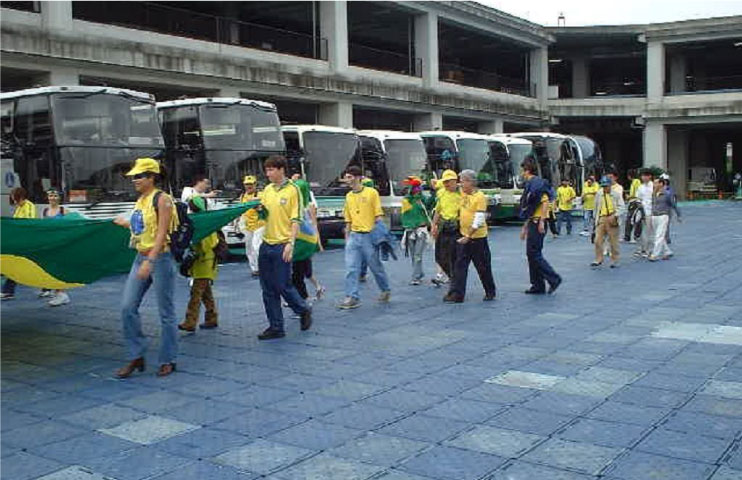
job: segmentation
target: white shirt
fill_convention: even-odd
[[[196,194],[195,189],[192,187],[184,187],[182,191],[181,197],[181,201],[185,203],[187,203],[190,199],[192,197]]]
[[[642,203],[645,215],[651,215],[652,207],[653,192],[654,188],[653,182],[649,181],[649,182],[643,184],[638,188],[636,193],[637,197]]]

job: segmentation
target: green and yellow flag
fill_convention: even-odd
[[[136,252],[129,247],[130,231],[114,224],[111,220],[92,220],[68,215],[67,217],[46,219],[16,219],[3,217],[0,221],[0,273],[18,283],[40,288],[57,289],[66,289],[83,286],[104,277],[129,272]],[[195,229],[193,243],[198,242],[260,203],[255,201],[224,209],[191,214]]]

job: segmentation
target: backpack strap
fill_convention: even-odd
[[[160,190],[158,190],[153,197],[153,207],[156,213],[156,215],[159,215],[158,206],[160,196],[164,193]]]

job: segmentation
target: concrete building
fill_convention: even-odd
[[[663,24],[611,27],[547,28],[473,2],[343,2],[183,2],[176,9],[171,2],[0,2],[2,7],[2,89],[6,91],[43,85],[105,85],[151,92],[161,101],[186,96],[239,96],[274,101],[285,123],[317,123],[345,127],[409,130],[452,129],[487,133],[546,129],[591,135],[600,143],[606,159],[623,170],[640,164],[666,166],[684,183],[691,167],[705,165],[742,170],[742,16]]]

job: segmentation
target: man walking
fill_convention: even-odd
[[[595,202],[595,196],[598,192],[599,188],[594,176],[590,175],[583,186],[582,200],[583,216],[583,230],[581,234],[583,236],[589,236],[593,228],[593,221],[594,223],[593,213]]]
[[[283,156],[270,156],[265,163],[266,176],[271,183],[264,189],[261,201],[261,207],[267,214],[264,238],[259,251],[258,262],[260,273],[260,282],[263,295],[263,302],[270,326],[257,337],[261,340],[281,338],[285,336],[281,296],[300,319],[301,330],[308,330],[312,323],[311,309],[299,295],[291,281],[291,267],[294,245],[301,221],[301,202],[299,190],[286,176],[287,161]]]
[[[459,237],[459,211],[461,200],[461,194],[457,185],[458,175],[452,170],[444,170],[440,180],[443,186],[436,189],[436,196],[437,200],[431,233],[435,239],[435,261],[451,282],[453,281],[457,241]],[[437,277],[433,283],[440,285],[440,281]]]
[[[491,268],[491,254],[488,243],[488,230],[486,221],[487,201],[486,196],[476,188],[476,172],[472,170],[464,170],[460,173],[461,189],[461,201],[459,211],[460,237],[457,241],[456,258],[453,279],[449,293],[443,298],[445,303],[462,303],[465,297],[466,285],[469,264],[473,262],[485,291],[483,301],[493,301],[496,297],[496,287]]]
[[[596,203],[594,213],[596,219],[595,242],[595,253],[596,257],[590,266],[597,267],[602,265],[604,257],[604,243],[606,235],[609,239],[610,245],[611,264],[611,268],[615,268],[619,266],[620,255],[619,244],[619,215],[623,208],[624,202],[622,195],[612,188],[611,181],[608,177],[603,177],[600,182],[601,189],[596,196]]]
[[[566,221],[567,235],[571,235],[572,229],[571,217],[572,203],[576,196],[575,190],[570,185],[568,179],[563,179],[557,190],[558,219],[557,222],[557,235],[561,235],[561,229],[563,221]]]
[[[643,169],[640,174],[641,184],[636,191],[636,195],[640,202],[643,211],[642,220],[640,243],[639,247],[634,254],[645,258],[651,253],[653,244],[653,231],[651,218],[652,216],[654,184],[652,171],[649,169]]]
[[[347,193],[344,208],[344,215],[346,224],[345,235],[345,261],[346,271],[345,290],[346,298],[337,308],[344,309],[353,309],[361,306],[359,288],[359,284],[362,262],[366,263],[375,277],[376,282],[381,292],[378,301],[383,302],[389,302],[391,293],[387,276],[379,256],[376,252],[370,233],[374,229],[376,222],[383,217],[380,198],[376,189],[362,185],[362,173],[360,168],[356,166],[350,166],[346,172],[346,181],[351,185],[351,191]]]
[[[525,293],[530,294],[545,294],[547,281],[549,285],[548,293],[553,294],[562,282],[562,277],[557,274],[543,256],[542,251],[546,227],[545,223],[549,214],[549,206],[548,183],[536,175],[537,167],[533,161],[525,161],[522,165],[522,174],[526,182],[525,188],[521,198],[521,218],[526,219],[521,231],[521,240],[526,240],[527,244],[526,248],[531,286]]]

